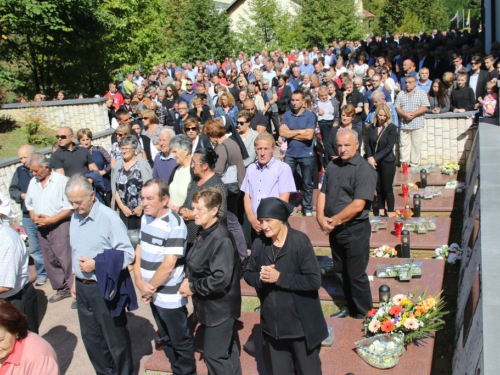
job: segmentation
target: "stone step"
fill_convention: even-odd
[[[415,261],[423,263],[423,273],[421,277],[414,277],[409,281],[400,281],[395,278],[376,278],[375,273],[377,266],[384,264],[390,264],[401,263],[402,259],[398,258],[370,258],[367,270],[367,275],[373,276],[373,280],[370,284],[373,303],[378,305],[379,301],[379,287],[382,285],[388,285],[391,289],[391,295],[413,293],[417,289],[423,292],[427,287],[428,293],[434,294],[441,291],[443,283],[445,260],[431,259],[415,259]],[[325,301],[333,301],[338,305],[343,303],[344,297],[342,287],[335,277],[325,276],[322,279],[322,285],[319,291],[320,300]],[[243,278],[241,281],[241,292],[243,296],[253,297],[257,297],[255,289],[247,284]],[[318,257],[319,263],[332,258],[324,257]]]
[[[451,225],[451,218],[437,218],[437,231],[429,232],[425,234],[418,234],[413,231],[410,235],[411,250],[432,250],[445,244],[449,244],[449,237]],[[329,247],[329,242],[328,237],[321,230],[318,224],[315,217],[306,217],[290,216],[289,221],[291,227],[306,234],[314,247]],[[370,248],[376,248],[386,244],[392,247],[400,245],[402,239],[395,237],[394,226],[395,218],[388,218],[388,229],[382,230],[372,233],[370,241]]]
[[[410,345],[401,357],[397,366],[391,369],[379,370],[370,366],[357,356],[354,343],[362,338],[362,320],[326,318],[327,324],[334,328],[334,341],[332,347],[323,347],[320,352],[323,374],[334,375],[343,375],[347,373],[353,373],[357,375],[389,375],[412,374],[417,373],[421,375],[431,374],[434,339],[430,338],[424,340],[417,345]],[[260,315],[256,313],[243,313],[237,326],[238,344],[240,351],[240,359],[244,375],[272,375],[267,347],[262,345],[260,322]],[[154,352],[145,364],[146,374],[170,374],[171,368],[163,350]],[[200,352],[195,354],[198,375],[207,375],[207,370]],[[199,335],[195,332],[195,346],[200,348],[200,340],[196,339]]]

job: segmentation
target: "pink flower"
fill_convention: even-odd
[[[368,327],[368,330],[373,333],[377,333],[379,330],[381,326],[381,323],[376,319],[372,319]]]
[[[406,319],[404,323],[405,328],[412,330],[416,330],[420,327],[419,322],[416,318],[412,317],[407,319]]]
[[[392,299],[392,301],[394,304],[399,306],[402,301],[406,299],[406,296],[402,294],[396,294]]]

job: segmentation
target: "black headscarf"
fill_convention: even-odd
[[[286,222],[293,211],[294,207],[290,204],[278,198],[274,197],[269,197],[261,200],[257,210],[257,218],[266,218],[277,219]]]

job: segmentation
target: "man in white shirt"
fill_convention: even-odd
[[[57,291],[56,295],[49,298],[50,303],[57,302],[70,296],[70,289],[73,283],[71,251],[69,237],[70,217],[72,213],[72,207],[67,198],[64,191],[68,179],[63,175],[51,170],[48,159],[42,154],[36,152],[30,157],[29,167],[34,177],[31,181],[26,194],[25,204],[31,218],[38,228],[38,236],[42,250],[46,270],[53,289]]]

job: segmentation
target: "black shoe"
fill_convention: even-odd
[[[349,316],[349,311],[347,307],[345,306],[343,307],[342,307],[340,311],[336,313],[331,315],[330,317],[335,318],[344,318]]]

